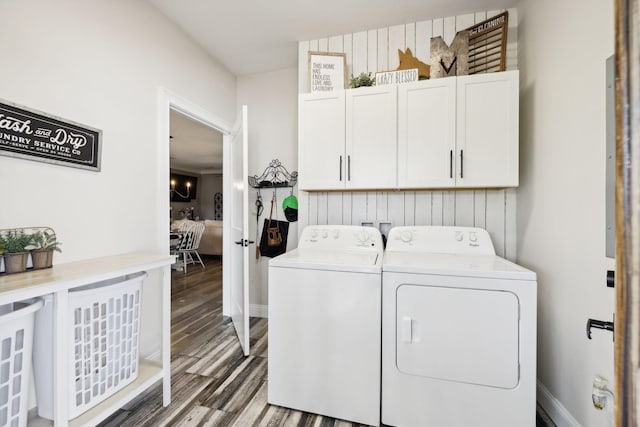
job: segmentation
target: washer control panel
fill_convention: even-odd
[[[382,250],[382,238],[379,230],[371,227],[340,225],[310,225],[303,230],[300,238],[299,247],[307,248],[332,249],[347,249],[351,248],[355,249],[370,248],[378,250]]]
[[[408,226],[406,227],[395,227],[390,231],[386,249],[398,251],[436,253],[464,254],[495,255],[495,251],[490,237],[487,231],[481,228],[446,226]]]

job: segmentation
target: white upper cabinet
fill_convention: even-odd
[[[457,154],[457,170],[456,183],[458,187],[518,187],[518,145],[519,89],[518,70],[509,72],[495,73],[457,77],[457,124],[456,128]]]
[[[398,184],[399,188],[451,187],[455,186],[455,146],[456,106],[455,102],[456,78],[442,78],[398,85]]]
[[[301,190],[468,188],[514,187],[518,185],[518,94],[519,88],[518,71],[436,79],[398,85],[352,89],[322,94],[302,94],[299,99],[299,180]]]
[[[398,188],[468,188],[513,187],[518,185],[518,71],[504,72],[428,80],[398,86]]]
[[[301,189],[310,190],[321,190],[344,189],[346,180],[345,133],[345,91],[337,91],[324,94],[304,94],[299,97],[299,183]]]
[[[396,187],[396,157],[397,153],[396,98],[397,92],[395,87],[391,86],[369,87],[346,91],[346,185],[346,189],[387,189]]]

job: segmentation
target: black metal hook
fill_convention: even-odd
[[[611,331],[614,332],[614,322],[603,321],[589,318],[586,325],[586,332],[588,339],[592,339],[591,334],[591,329],[593,328]]]

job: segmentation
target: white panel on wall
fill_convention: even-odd
[[[342,53],[343,51],[343,36],[333,36],[335,37],[330,37],[328,40],[328,50],[329,52],[333,52]]]
[[[443,28],[443,38],[446,43],[450,45],[455,37],[456,31],[456,17],[448,17],[444,19]]]
[[[415,197],[413,217],[413,221],[415,225],[432,225],[433,222],[432,217],[432,192],[426,191],[415,191]]]
[[[474,227],[485,228],[486,224],[486,208],[487,194],[487,190],[475,190],[474,193]]]
[[[389,192],[387,200],[387,215],[386,219],[393,221],[394,226],[400,226],[406,224],[405,219],[405,212],[407,208],[405,204],[405,192]]]
[[[456,31],[460,31],[465,29],[471,26],[475,23],[475,14],[464,14],[466,15],[461,15],[456,17]]]
[[[375,220],[377,216],[377,192],[368,192],[366,200],[366,214],[365,218],[368,219]]]
[[[343,192],[341,193],[342,199],[342,221],[337,224],[351,224],[352,222],[351,218],[352,218],[352,193]]]
[[[372,72],[372,76],[376,72],[377,68],[377,64],[378,58],[377,52],[378,40],[377,41],[378,34],[376,30],[370,30],[367,34],[367,72]]]
[[[415,57],[416,47],[416,23],[412,23],[405,26],[405,49],[410,48]]]
[[[404,192],[404,226],[410,226],[415,225],[416,193],[414,192]]]
[[[325,192],[319,192],[317,199],[317,224],[321,224],[324,225],[328,224],[328,211],[329,209],[327,193]],[[337,206],[332,206],[333,209],[337,209]]]
[[[388,28],[378,29],[378,52],[377,71],[385,71],[389,70],[388,51]]]
[[[329,51],[328,42],[328,38],[323,38],[318,40],[318,50],[321,52],[327,52]]]
[[[498,254],[512,260],[516,259],[516,190],[455,190],[387,192],[351,192],[311,193],[301,192],[300,197],[299,227],[309,224],[351,224],[358,225],[364,220],[393,220],[395,226],[404,225],[451,225],[483,227],[489,230]],[[395,70],[399,64],[398,49],[411,48],[415,57],[428,64],[430,59],[430,37],[442,36],[447,43],[451,43],[457,32],[485,19],[498,14],[503,10],[495,10],[451,17],[440,18],[376,29],[300,43],[299,74],[301,80],[299,85],[301,94],[308,91],[308,69],[306,51],[322,50],[325,45],[332,51],[347,53],[347,76],[368,72]],[[507,49],[507,69],[517,69],[517,17],[515,9],[509,9],[509,29]]]
[[[442,225],[449,226],[455,226],[455,215],[456,211],[455,206],[455,191],[445,191],[443,194]]]
[[[432,194],[431,204],[432,202],[431,211],[431,225],[443,225],[444,194],[447,192],[445,191],[434,191]]]
[[[516,9],[508,9],[509,14],[508,35],[507,39],[506,68],[508,70],[514,70],[518,68],[517,63],[518,52],[517,51],[517,41],[518,37],[517,30],[518,21]]]
[[[486,209],[487,213],[485,221],[485,228],[489,233],[492,239],[496,252],[497,253],[502,256],[505,252],[505,229],[506,225],[505,218],[505,190],[499,191],[487,191],[487,204]]]
[[[388,220],[388,203],[389,193],[385,192],[377,192],[376,195],[376,201],[375,220]]]
[[[353,43],[352,34],[345,34],[343,37],[343,51],[346,55],[347,67],[347,75],[353,74],[353,54],[352,56],[353,48]]]
[[[366,31],[355,33],[353,35],[353,75],[356,76],[360,75],[360,73],[367,71],[367,40],[368,35]]]
[[[417,23],[416,24],[416,28],[415,39],[416,37],[414,55],[420,60],[425,63],[429,64],[430,60],[430,40],[432,36],[432,21],[422,21]]]
[[[305,93],[309,91],[309,72],[308,63],[309,41],[299,42],[298,55],[299,60],[298,69],[298,81],[299,93]]]
[[[388,70],[393,70],[397,69],[399,65],[399,61],[398,50],[405,50],[405,25],[398,25],[396,26],[389,27],[388,32]]]
[[[517,224],[516,222],[517,212],[515,208],[517,204],[516,188],[505,189],[505,250],[504,257],[512,260],[516,260],[517,250],[517,240],[515,231],[510,233],[510,230],[516,230]]]
[[[455,225],[460,226],[473,226],[474,220],[474,191],[468,190],[464,191],[454,191],[455,203]]]
[[[343,193],[339,192],[328,192],[327,195],[327,224],[341,224],[342,222],[344,208],[343,199]]]
[[[434,19],[432,22],[432,37],[438,37],[438,36],[442,37],[444,34],[444,19],[440,18],[438,19]]]

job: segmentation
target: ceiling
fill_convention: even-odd
[[[435,18],[452,16],[479,11],[500,9],[515,6],[519,0],[326,0],[319,1],[301,0],[180,0],[148,0],[159,9],[211,55],[237,76],[264,72],[297,66],[298,41],[315,39]]]
[[[221,133],[198,122],[178,112],[170,110],[170,168],[199,174],[206,173],[222,173],[223,146]]]
[[[435,18],[452,16],[479,11],[500,9],[515,6],[519,0],[326,0],[319,1],[301,0],[180,0],[147,0],[154,5],[215,59],[237,76],[259,73],[298,66],[298,41],[315,39]],[[222,170],[222,135],[215,131],[178,113],[171,111],[171,167],[198,173]]]

